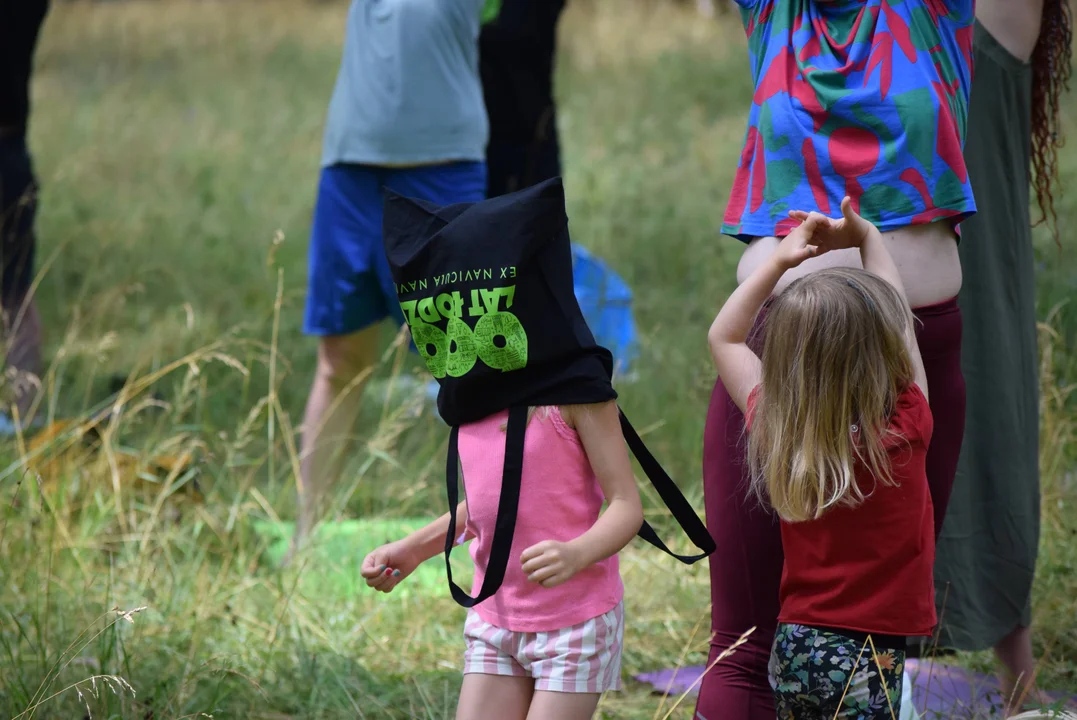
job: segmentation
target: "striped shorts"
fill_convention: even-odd
[[[516,632],[499,628],[483,621],[473,609],[468,612],[464,633],[466,644],[464,674],[483,674],[535,678],[535,690],[571,693],[600,693],[621,689],[621,661],[624,625],[623,601],[609,612],[568,628],[547,632]]]

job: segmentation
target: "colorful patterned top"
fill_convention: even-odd
[[[758,236],[784,236],[796,224],[786,216],[790,209],[815,210],[834,217],[845,194],[851,196],[855,209],[883,230],[946,219],[955,223],[976,211],[962,152],[971,80],[975,0],[739,0],[746,29],[755,87],[745,143],[721,231],[746,241]]]

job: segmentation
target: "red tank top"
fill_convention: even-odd
[[[860,506],[832,508],[819,519],[796,523],[780,522],[785,559],[780,594],[779,622],[838,628],[869,633],[912,636],[930,635],[936,623],[933,577],[935,550],[933,511],[925,470],[926,454],[933,428],[932,415],[924,395],[915,383],[900,394],[890,423],[896,437],[886,442],[896,486],[876,482],[864,466],[857,469],[857,479],[865,493],[871,493]],[[757,395],[754,389],[748,401],[747,417],[751,417]]]

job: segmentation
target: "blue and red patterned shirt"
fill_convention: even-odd
[[[797,224],[788,217],[788,210],[814,210],[836,217],[843,196],[850,195],[855,209],[883,230],[943,220],[955,223],[975,212],[973,195],[962,153],[971,80],[974,0],[738,0],[748,37],[755,88],[745,143],[721,231],[747,241],[756,236],[785,235]]]

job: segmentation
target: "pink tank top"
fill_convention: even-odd
[[[474,608],[482,620],[494,626],[516,632],[544,632],[565,628],[599,616],[613,609],[624,596],[617,555],[584,569],[563,585],[548,589],[528,580],[521,567],[521,552],[543,540],[570,541],[587,531],[597,520],[605,499],[577,433],[567,425],[557,407],[536,411],[526,430],[517,525],[504,582],[496,594]],[[469,550],[475,564],[473,594],[480,589],[491,548],[504,464],[506,410],[480,421],[460,427],[458,446],[468,510],[467,533],[475,538]]]

